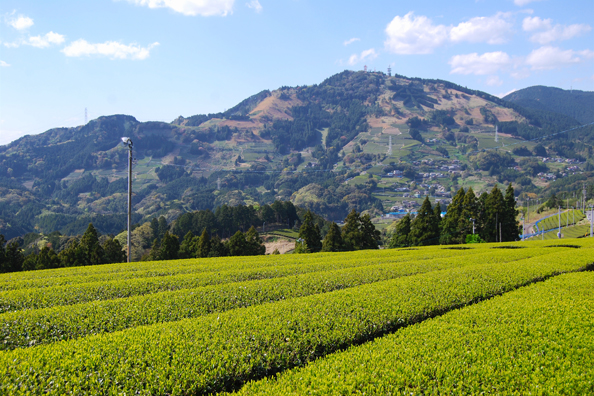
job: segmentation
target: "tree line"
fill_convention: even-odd
[[[314,216],[312,212],[308,210],[304,216],[302,224],[299,230],[299,236],[295,246],[295,253],[335,252],[360,250],[369,249],[378,249],[381,238],[381,234],[372,223],[369,214],[362,215],[353,209],[345,219],[342,231],[336,223],[332,222],[326,235],[322,240],[320,229],[318,225],[314,223]]]
[[[57,253],[49,244],[26,256],[17,241],[13,241],[7,244],[4,236],[0,233],[0,272],[12,272],[80,266],[125,262],[127,257],[120,243],[112,238],[107,238],[102,245],[99,241],[99,234],[91,222],[80,239],[73,238],[66,248]]]
[[[389,244],[393,248],[399,247],[433,245],[440,244],[462,244],[471,241],[499,242],[514,241],[519,238],[521,229],[517,221],[518,209],[517,211],[513,187],[509,183],[504,196],[499,188],[495,186],[490,193],[485,192],[478,197],[470,187],[467,191],[460,188],[447,208],[447,212],[442,219],[441,214],[441,208],[438,202],[433,208],[427,197],[423,203],[414,219],[410,214],[405,215],[398,223]]]

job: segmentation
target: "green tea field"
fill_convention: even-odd
[[[593,394],[594,388],[594,238],[375,250],[340,253],[297,254],[131,263],[0,274],[0,395],[193,395],[216,394],[322,395],[533,394]]]

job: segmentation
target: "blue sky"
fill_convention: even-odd
[[[590,0],[488,0],[415,1],[211,0],[51,0],[3,0],[0,6],[0,144],[5,144],[23,135],[40,133],[52,127],[82,125],[87,107],[89,119],[112,114],[130,114],[141,121],[158,120],[170,122],[178,116],[222,111],[264,89],[320,83],[326,78],[345,69],[361,70],[365,64],[372,70],[392,71],[405,76],[443,79],[497,95],[534,85],[543,85],[594,91],[594,2]]]

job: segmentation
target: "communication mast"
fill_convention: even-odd
[[[367,72],[367,65],[364,65],[364,72]]]
[[[87,109],[85,106],[85,126],[88,122],[88,116]]]
[[[387,70],[388,72],[388,76],[391,76],[391,68],[389,65]]]

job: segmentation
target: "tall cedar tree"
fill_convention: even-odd
[[[477,220],[479,213],[479,203],[477,198],[472,188],[469,188],[464,197],[461,216],[459,222],[459,226],[461,237],[463,237],[463,242],[460,243],[465,243],[467,235],[472,234],[473,228],[473,223],[472,219],[474,219],[475,228],[475,232],[477,232],[476,227]]]
[[[179,245],[179,240],[177,236],[169,233],[169,231],[166,231],[162,239],[160,248],[159,249],[159,260],[169,260],[178,259]]]
[[[210,236],[207,231],[205,227],[198,241],[197,246],[196,253],[196,257],[201,258],[203,258],[208,257],[211,249],[211,245]]]
[[[375,227],[372,222],[369,214],[366,214],[360,217],[361,224],[360,228],[362,237],[361,249],[377,249],[379,248],[378,244],[381,239],[381,234]]]
[[[304,215],[303,222],[299,230],[299,238],[304,240],[309,249],[312,253],[319,252],[322,248],[321,236],[319,228],[314,222],[312,213],[309,209]]]
[[[247,250],[247,244],[244,232],[238,231],[229,239],[228,244],[229,254],[231,256],[243,256]]]
[[[345,250],[344,243],[342,238],[340,229],[336,223],[332,222],[329,228],[329,230],[324,239],[322,245],[321,252],[339,252]]]
[[[123,263],[127,261],[127,255],[119,241],[113,238],[110,238],[104,242],[103,246],[104,256],[104,263]]]
[[[410,240],[411,238],[411,245],[422,246],[439,244],[439,222],[435,215],[428,197],[426,197],[411,225]]]
[[[503,238],[503,223],[505,222],[506,212],[505,204],[503,196],[499,188],[496,185],[491,191],[486,200],[485,205],[485,220],[483,232],[484,236],[481,237],[487,242],[495,242],[500,241],[499,237],[500,233],[499,229],[501,224],[501,235]]]
[[[359,250],[359,244],[362,238],[361,237],[359,228],[360,226],[360,216],[358,212],[354,209],[345,217],[344,225],[342,228],[342,236],[346,250]]]
[[[396,224],[396,228],[390,242],[389,247],[392,248],[406,247],[410,245],[410,240],[409,236],[411,229],[411,218],[409,214],[407,214]]]
[[[195,258],[196,256],[195,250],[193,245],[195,241],[194,242],[195,235],[189,230],[184,237],[179,249],[178,256],[181,259]]]
[[[0,234],[0,273],[21,271],[23,266],[24,258],[23,254],[17,242],[13,242],[6,244],[6,239],[5,241],[4,235]]]
[[[79,247],[83,260],[83,265],[95,265],[104,263],[104,253],[103,249],[99,243],[98,232],[91,222],[83,235],[80,241]]]
[[[247,255],[261,255],[265,254],[266,248],[263,242],[254,226],[251,226],[249,230],[246,232],[245,237],[248,248]]]
[[[452,199],[452,202],[448,205],[446,213],[441,223],[442,227],[441,226],[440,244],[458,244],[463,243],[459,227],[460,219],[462,215],[463,205],[465,194],[464,189],[460,188],[456,194]]]
[[[503,241],[514,241],[519,239],[520,233],[520,227],[518,223],[517,218],[519,212],[516,208],[516,204],[514,190],[510,182],[506,190],[506,194],[504,200],[505,206],[504,223],[502,233],[502,237]]]
[[[487,222],[487,202],[489,195],[487,192],[483,192],[478,199],[478,212],[477,216],[478,220],[476,223],[476,231],[480,236],[482,240],[487,241],[485,233]]]
[[[378,249],[378,243],[381,234],[377,231],[372,223],[369,215],[366,215],[361,216],[354,208],[345,219],[345,224],[342,230],[342,236],[345,248],[347,250]]]

